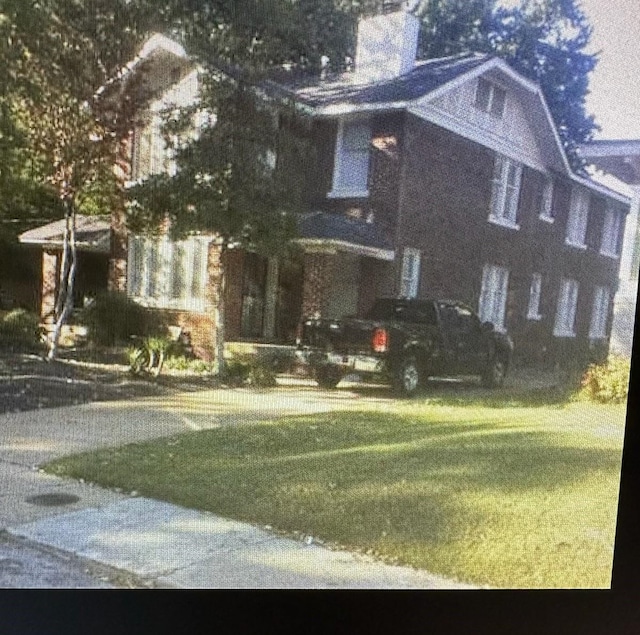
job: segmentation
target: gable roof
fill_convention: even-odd
[[[388,104],[408,102],[421,97],[486,62],[491,56],[473,53],[418,62],[413,70],[396,78],[383,81],[369,82],[358,82],[358,74],[346,73],[334,81],[324,81],[279,83],[274,85],[300,103],[313,108],[319,108],[337,104],[360,106],[378,104]]]

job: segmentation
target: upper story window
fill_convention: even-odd
[[[517,220],[517,215],[522,174],[522,165],[502,155],[497,154],[495,158],[491,206],[489,220],[498,224],[518,229]]]
[[[481,77],[478,81],[475,97],[475,106],[481,110],[497,117],[502,117],[504,110],[506,99],[506,91],[502,88],[491,82]]]
[[[401,285],[400,296],[406,298],[415,298],[418,292],[420,272],[420,263],[421,253],[419,249],[411,248],[404,248],[403,255],[401,277]]]
[[[603,228],[602,238],[600,252],[601,254],[616,258],[619,256],[619,241],[622,225],[622,213],[619,211],[609,206],[606,211]]]
[[[183,241],[171,241],[166,236],[158,238],[144,237],[131,235],[129,239],[127,294],[146,306],[197,311],[204,311],[208,244],[209,239],[198,237],[191,237]]]
[[[547,176],[544,183],[542,193],[539,215],[540,219],[550,222],[554,222],[553,209],[553,180],[551,177]]]
[[[160,113],[154,112],[147,116],[141,124],[134,130],[133,139],[131,174],[131,180],[138,181],[153,175],[164,173],[175,174],[175,164],[171,150],[167,146],[162,131],[162,121]]]
[[[340,120],[336,141],[332,192],[328,193],[330,197],[368,197],[368,183],[370,158],[371,126],[369,121],[357,120],[350,121]]]
[[[588,219],[590,195],[586,189],[578,187],[574,187],[572,191],[566,232],[565,243],[568,245],[584,249],[586,246],[585,241]]]

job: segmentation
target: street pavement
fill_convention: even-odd
[[[406,567],[386,565],[362,555],[327,549],[310,536],[301,541],[283,537],[268,529],[226,519],[212,514],[110,490],[69,479],[64,479],[43,473],[38,465],[64,455],[198,430],[290,415],[343,409],[388,400],[384,393],[342,390],[325,392],[301,383],[272,390],[228,389],[183,393],[167,399],[145,398],[130,402],[109,402],[1,415],[0,420],[0,526],[15,542],[8,543],[5,569],[10,579],[4,578],[0,554],[0,586],[95,586],[106,585],[183,588],[289,588],[450,589],[471,587]],[[73,559],[59,565],[75,567],[77,577],[47,575],[29,583],[25,576],[36,567],[22,563],[15,555],[33,546],[35,557],[54,560],[64,553]],[[82,578],[87,561],[107,568],[101,578]],[[120,581],[113,571],[122,573]]]

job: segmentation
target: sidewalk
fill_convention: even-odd
[[[309,537],[303,542],[282,537],[266,529],[221,518],[213,514],[183,508],[167,503],[123,494],[41,473],[37,466],[56,457],[102,447],[121,445],[198,429],[228,425],[291,414],[326,411],[382,397],[362,395],[343,390],[329,393],[297,385],[264,392],[241,389],[182,394],[166,401],[150,397],[133,402],[110,402],[2,415],[0,419],[0,527],[11,534],[134,574],[146,583],[156,587],[179,588],[452,589],[469,587],[412,568],[384,565],[368,557],[324,548]]]

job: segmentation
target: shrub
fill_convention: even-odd
[[[253,386],[260,387],[273,387],[277,385],[276,378],[276,374],[273,363],[267,361],[255,360],[249,367],[247,382]]]
[[[165,336],[149,336],[142,341],[141,345],[127,348],[127,354],[129,359],[130,371],[134,374],[140,374],[146,372],[156,377],[160,374],[164,365],[165,359],[169,355],[174,343],[171,339]]]
[[[622,403],[627,399],[628,395],[630,367],[630,360],[621,356],[611,356],[606,363],[590,365],[583,377],[581,385],[580,395],[592,401],[600,403]]]
[[[4,315],[0,323],[0,341],[6,346],[19,349],[26,348],[34,348],[42,343],[43,333],[39,318],[37,315],[24,309],[13,309]]]
[[[93,303],[84,310],[84,320],[89,332],[89,339],[95,344],[109,346],[127,342],[133,335],[143,335],[145,331],[145,322],[144,309],[127,297],[124,293],[116,292],[107,292],[96,297]]]

